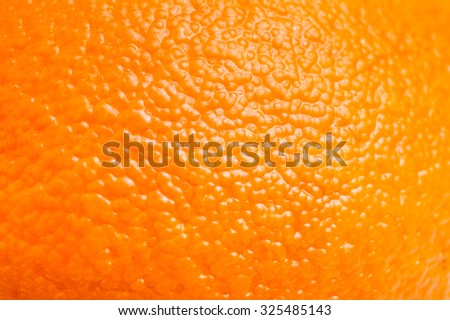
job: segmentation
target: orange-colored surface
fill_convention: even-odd
[[[173,1],[0,1],[0,298],[253,298],[450,298],[450,116],[449,107],[450,81],[450,9],[447,1],[317,1],[301,3],[276,1],[225,2]],[[294,167],[220,168],[136,167],[101,168],[101,147],[108,140],[120,140],[125,130],[137,140],[169,141],[175,133],[195,132],[198,141],[260,140],[268,132],[278,141],[322,140],[325,132],[332,131],[336,140],[348,140],[342,152],[348,167]]]

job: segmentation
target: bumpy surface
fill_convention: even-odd
[[[167,1],[2,1],[0,32],[0,298],[254,298],[450,298],[450,117],[448,101],[450,90],[450,12],[447,1],[300,2],[264,1],[233,2]],[[341,153],[348,167],[286,168],[282,163],[273,168],[262,164],[255,168],[193,167],[139,168],[133,153],[131,167],[103,168],[102,144],[110,140],[121,141],[125,130],[137,141],[169,141],[180,131],[183,138],[195,131],[197,141],[259,141],[270,132],[276,141],[323,141],[325,132],[332,131],[335,139],[348,141]]]

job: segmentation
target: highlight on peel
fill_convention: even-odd
[[[0,299],[450,299],[450,114],[447,107],[450,90],[450,4],[445,1],[264,1],[50,1],[2,1],[0,15]],[[255,168],[191,166],[139,167],[137,150],[130,150],[130,167],[103,168],[102,146],[108,141],[121,141],[125,131],[136,141],[162,143],[179,134],[183,142],[192,132],[200,142],[260,141],[269,133],[275,142],[323,141],[326,131],[337,141],[347,141],[341,152],[347,166],[287,167],[280,163],[273,167],[260,163]]]

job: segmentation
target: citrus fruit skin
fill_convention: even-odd
[[[292,2],[274,1],[73,1],[3,1],[1,5],[0,41],[0,299],[353,299],[450,298],[450,114],[448,110],[450,75],[450,13],[447,1],[376,1],[364,3],[357,1]],[[125,131],[136,141],[170,141],[177,132],[185,139],[193,131],[198,141],[259,141],[269,132],[276,142],[322,141],[327,131],[336,139],[348,141],[340,153],[348,166],[293,167],[259,165],[255,168],[227,167],[138,167],[136,153],[131,153],[131,167],[104,168],[102,146],[106,141],[121,141]]]

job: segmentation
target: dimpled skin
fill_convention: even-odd
[[[0,299],[315,299],[450,298],[450,115],[448,108],[450,73],[450,11],[447,1],[317,1],[309,2],[255,1],[242,2],[158,1],[1,1],[0,49]],[[130,132],[133,141],[170,141],[177,132],[183,139],[194,132],[198,141],[259,141],[269,132],[275,142],[323,141],[325,132],[332,132],[334,141],[348,141],[339,153],[349,166],[287,168],[274,150],[273,157],[279,160],[275,169],[262,163],[255,168],[228,167],[137,167],[137,152],[131,152],[131,167],[102,168],[102,144],[112,140],[122,141],[123,132]]]

